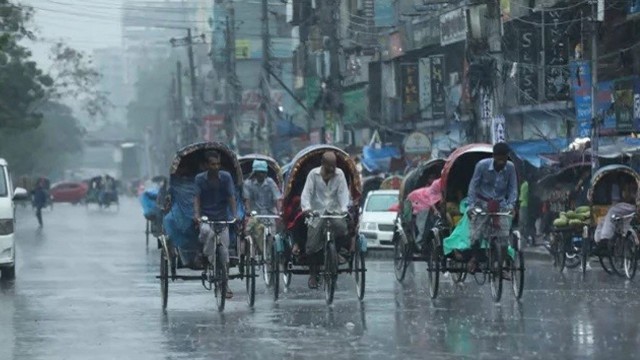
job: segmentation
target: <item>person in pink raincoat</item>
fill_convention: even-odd
[[[413,191],[408,195],[407,199],[411,201],[413,214],[414,214],[417,233],[415,240],[418,248],[422,248],[423,244],[425,243],[426,237],[425,235],[428,229],[431,229],[438,215],[437,206],[442,199],[441,181],[439,178],[434,180],[430,179],[426,187],[419,188]]]

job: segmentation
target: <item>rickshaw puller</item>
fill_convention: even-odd
[[[321,166],[310,171],[307,177],[301,197],[301,208],[304,213],[316,212],[315,213],[343,214],[347,213],[350,199],[349,190],[345,175],[341,169],[337,168],[337,158],[335,153],[328,151],[322,155]],[[324,228],[325,220],[315,216],[308,225],[306,247],[306,255],[312,255],[324,249]],[[341,249],[346,242],[348,234],[348,226],[347,219],[329,219],[335,239],[336,248]],[[310,269],[309,288],[318,288],[317,277],[318,267],[311,264]],[[300,249],[306,244],[295,243],[292,250],[294,255],[300,255]],[[342,264],[345,260],[340,254],[338,259]]]
[[[516,172],[514,164],[508,160],[510,149],[506,143],[502,142],[494,144],[492,158],[484,159],[477,163],[468,189],[469,209],[480,208],[488,212],[513,212],[518,198],[518,188]],[[490,228],[489,217],[485,216],[471,216],[470,220],[471,232],[471,248],[477,250],[480,245],[480,240],[490,233],[496,234],[496,229]],[[497,238],[501,240],[508,239],[511,223],[511,217],[497,217],[498,229]],[[470,272],[474,272],[477,265],[474,255],[468,265]]]
[[[244,194],[246,207],[248,212],[256,211],[257,215],[276,215],[278,210],[281,193],[275,181],[267,176],[268,172],[268,165],[266,161],[262,160],[254,160],[252,166],[252,176],[244,182]],[[265,229],[264,224],[257,219],[249,218],[247,226],[252,237],[259,250],[262,251],[262,239]],[[271,232],[275,233],[274,227],[270,226]]]
[[[237,213],[233,178],[230,173],[221,169],[221,155],[213,150],[205,154],[208,170],[196,176],[195,181],[197,191],[194,201],[194,219],[199,226],[200,233],[199,238],[200,242],[203,243],[203,253],[208,259],[212,264],[216,255],[215,233],[210,224],[200,223],[200,219],[202,215],[207,216],[212,221],[232,221]],[[221,247],[225,261],[229,264],[229,253],[235,254],[233,243],[230,248],[230,242],[229,229],[227,225],[219,234],[221,242],[223,246]],[[228,288],[226,297],[231,298],[233,294]]]

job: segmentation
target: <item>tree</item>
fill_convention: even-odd
[[[84,131],[79,125],[70,108],[58,103],[50,102],[42,105],[42,118],[41,125],[36,128],[27,131],[15,128],[5,129],[0,132],[0,154],[11,164],[12,170],[15,174],[33,174],[50,175],[65,168],[69,161],[79,158],[82,150],[82,138]]]

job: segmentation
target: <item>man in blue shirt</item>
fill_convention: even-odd
[[[203,216],[207,216],[211,221],[230,221],[234,219],[237,213],[234,183],[233,179],[230,173],[221,169],[221,158],[219,153],[212,151],[205,154],[208,170],[197,175],[195,179],[196,189],[196,195],[194,201],[194,215],[196,223],[200,225],[200,233],[199,240],[204,244],[203,253],[209,260],[212,264],[215,254],[216,245],[214,241],[215,233],[209,224],[201,224],[199,219]],[[234,249],[229,249],[229,229],[225,226],[224,230],[219,234],[222,247],[223,256],[228,264],[229,258],[229,250],[235,253]],[[230,298],[233,294],[227,289],[227,297]]]
[[[516,172],[514,164],[507,159],[511,148],[505,143],[501,142],[494,145],[492,158],[484,159],[477,163],[468,190],[469,209],[480,208],[489,212],[514,212],[518,196],[518,188]],[[497,228],[489,228],[490,222],[490,217],[484,216],[472,216],[471,221],[471,241],[472,247],[477,247],[478,241],[490,233],[494,235],[501,241],[507,241],[511,225],[511,217],[502,216],[498,218],[499,222]],[[470,268],[475,267],[470,263]]]

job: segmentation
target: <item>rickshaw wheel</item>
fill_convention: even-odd
[[[256,288],[255,290],[256,277],[254,259],[248,256],[245,261],[245,270],[244,274],[246,278],[247,298],[248,306],[253,307],[255,303],[255,294]]]
[[[638,239],[637,234],[633,231],[629,231],[626,236],[624,242],[624,272],[627,279],[632,280],[635,276],[637,270],[638,252]]]
[[[397,236],[394,245],[394,266],[395,274],[397,281],[402,282],[405,277],[408,265],[408,252],[407,247],[404,241]]]
[[[169,273],[169,258],[166,253],[164,249],[161,250],[160,269],[160,278],[162,305],[162,309],[166,310],[168,302],[168,295]]]
[[[262,266],[263,278],[266,286],[269,287],[272,285],[272,279],[271,275],[272,271],[272,267],[271,260],[273,256],[272,251],[273,253],[273,250],[270,246],[269,254],[268,258],[266,257],[262,259]],[[267,249],[267,244],[270,242],[266,241],[263,241],[263,249]]]
[[[559,271],[559,272],[563,272],[566,262],[566,246],[565,237],[561,234],[557,234],[553,237],[555,238],[554,245],[554,254],[555,264]]]
[[[522,298],[524,286],[524,282],[525,266],[524,257],[523,253],[519,250],[517,250],[514,257],[511,262],[512,290],[513,288],[514,295],[518,300]]]
[[[585,275],[587,266],[589,260],[590,252],[591,239],[588,236],[587,238],[583,238],[581,250],[581,266],[583,275]]]
[[[605,257],[601,256],[598,256],[599,262],[601,266],[606,273],[610,275],[614,273],[614,270],[606,265],[605,262]],[[608,261],[610,265],[611,263],[610,257],[606,256],[606,261]]]
[[[440,248],[436,242],[432,240],[430,246],[430,250],[427,259],[427,264],[428,284],[429,292],[431,299],[434,299],[438,296],[439,284],[440,260],[439,253]]]
[[[611,249],[611,255],[609,258],[611,266],[613,270],[617,275],[621,277],[625,277],[625,273],[624,264],[625,263],[624,254],[625,243],[626,237],[616,236]]]
[[[279,297],[280,277],[280,270],[279,266],[280,262],[280,255],[277,251],[276,247],[276,243],[274,242],[271,247],[271,275],[273,290],[273,297],[274,301],[277,301]]]
[[[359,300],[362,301],[364,298],[365,292],[366,274],[365,259],[365,255],[358,246],[357,251],[353,254],[354,258],[353,265],[354,277],[356,285],[356,293]]]
[[[495,239],[491,243],[490,247],[488,251],[488,261],[489,279],[492,296],[494,302],[498,302],[501,300],[503,284],[503,279],[502,272],[504,268],[504,264],[503,249],[501,246],[497,245]]]
[[[149,244],[150,226],[150,222],[148,219],[146,222],[146,228],[145,232],[146,238],[146,246],[148,249]]]
[[[337,278],[337,252],[334,243],[328,243],[325,249],[324,270],[324,282],[325,298],[327,305],[331,305],[333,302]]]
[[[225,306],[228,280],[227,275],[227,265],[221,251],[217,251],[216,267],[215,271],[214,294],[216,300],[216,304],[219,312],[223,311]]]

